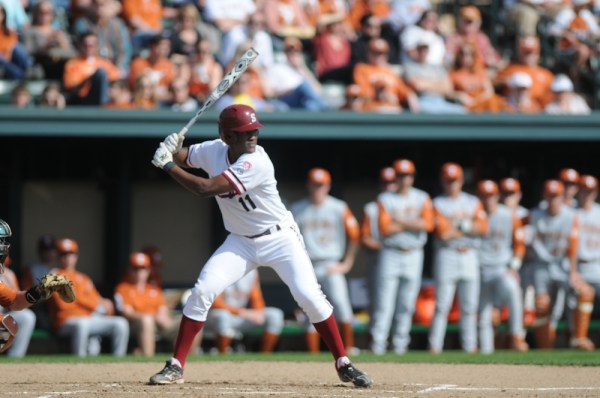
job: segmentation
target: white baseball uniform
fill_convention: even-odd
[[[376,277],[376,303],[372,316],[371,334],[372,338],[371,349],[375,354],[382,354],[386,352],[390,329],[394,319],[394,326],[392,334],[392,348],[394,352],[400,354],[405,353],[410,342],[410,332],[416,299],[420,289],[424,255],[423,248],[427,240],[427,231],[406,230],[396,233],[390,233],[386,231],[389,219],[416,220],[424,220],[429,226],[430,231],[433,226],[433,216],[431,199],[428,194],[421,190],[411,187],[408,193],[388,192],[381,193],[378,198],[379,208],[379,224],[383,247],[380,252]]]
[[[361,223],[361,237],[371,237],[373,240],[380,241],[380,237],[378,225],[378,206],[376,201],[371,201],[364,205]],[[367,276],[367,284],[369,296],[369,314],[371,314],[375,305],[377,285],[376,280],[377,267],[380,250],[367,249],[366,252]],[[372,321],[372,316],[369,320]]]
[[[222,175],[229,180],[235,191],[215,197],[222,213],[225,228],[231,233],[204,266],[183,311],[185,316],[197,321],[206,321],[208,311],[216,297],[226,288],[259,266],[270,266],[290,289],[292,295],[298,304],[306,313],[311,323],[321,322],[330,317],[333,310],[318,284],[311,261],[305,249],[302,237],[292,215],[284,206],[279,195],[272,162],[262,147],[257,144],[255,152],[242,154],[233,165],[229,163],[227,153],[229,148],[220,138],[191,146],[188,150],[187,166],[201,168],[211,177]]]
[[[359,238],[359,231],[358,222],[345,202],[341,200],[328,195],[322,204],[312,204],[308,198],[303,199],[291,205],[291,211],[296,219],[305,242],[306,248],[314,266],[316,276],[324,291],[333,304],[336,319],[341,323],[351,323],[353,319],[353,313],[346,279],[344,274],[338,272],[330,273],[328,269],[343,260],[346,250],[348,239],[357,242]]]
[[[492,213],[488,213],[488,233],[483,237],[479,253],[481,280],[479,310],[480,348],[482,353],[492,353],[494,349],[494,333],[492,321],[492,313],[494,305],[508,305],[509,311],[509,333],[514,336],[523,336],[523,309],[521,289],[517,280],[508,267],[512,257],[522,258],[525,251],[521,222],[517,214],[506,206],[499,204],[497,209]]]
[[[457,290],[460,306],[460,318],[461,344],[464,351],[474,352],[477,347],[477,313],[479,297],[480,280],[478,250],[481,242],[480,237],[468,234],[461,237],[444,241],[439,237],[450,224],[457,224],[467,220],[479,224],[484,230],[487,225],[487,218],[480,202],[475,196],[462,192],[459,196],[453,197],[442,195],[435,198],[433,202],[434,206],[436,235],[434,243],[434,280],[436,288],[436,305],[429,336],[430,349],[435,352],[440,352],[443,348],[447,324],[447,317],[453,302]]]
[[[594,203],[591,209],[587,210],[581,208],[577,209],[577,213],[579,221],[579,231],[578,262],[578,269],[583,278],[595,288],[596,292],[600,292],[600,204]]]

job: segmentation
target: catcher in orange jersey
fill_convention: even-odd
[[[15,311],[22,310],[50,297],[54,292],[58,293],[59,297],[66,302],[71,302],[75,300],[75,297],[71,281],[61,276],[49,274],[41,279],[38,284],[25,291],[16,291],[4,284],[0,282],[0,305],[10,310]],[[8,315],[0,315],[0,352],[7,350],[13,342],[18,330],[18,325],[12,316]],[[4,272],[4,262],[8,256],[9,252],[10,244],[7,239],[12,235],[10,227],[6,222],[0,219],[0,274]]]

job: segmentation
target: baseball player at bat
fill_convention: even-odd
[[[397,354],[406,353],[410,340],[410,332],[416,299],[420,289],[424,255],[423,248],[427,240],[427,234],[433,230],[433,210],[430,196],[423,191],[413,187],[416,170],[413,161],[406,159],[398,159],[393,164],[397,177],[397,192],[383,192],[378,198],[378,221],[382,244],[382,248],[379,257],[375,284],[377,287],[373,318],[370,330],[372,338],[371,349],[374,354],[385,354],[393,319],[394,323],[392,335],[392,351]]]
[[[164,368],[150,378],[150,384],[162,384],[183,383],[185,363],[194,338],[202,328],[215,298],[231,285],[259,266],[271,267],[289,288],[293,297],[325,342],[334,357],[337,374],[342,382],[351,382],[358,387],[369,387],[373,382],[369,376],[355,367],[347,356],[333,313],[333,308],[321,290],[297,225],[291,213],[285,208],[278,191],[272,162],[263,148],[257,144],[261,124],[254,109],[245,105],[231,105],[221,112],[218,120],[219,138],[183,148],[183,137],[177,134],[170,134],[155,152],[152,164],[162,169],[184,188],[201,197],[215,197],[222,214],[224,225],[229,234],[223,243],[205,264],[185,305],[173,357],[168,360]],[[208,175],[207,179],[187,172],[185,168],[202,168]]]
[[[494,332],[492,318],[493,309],[495,305],[507,305],[509,310],[509,318],[510,348],[520,351],[528,351],[528,346],[524,339],[522,294],[519,282],[519,272],[525,252],[524,238],[520,220],[517,214],[509,208],[499,203],[499,191],[498,186],[493,180],[484,180],[479,182],[477,192],[488,218],[489,229],[487,234],[483,236],[479,254],[481,280],[479,308],[480,348],[483,354],[491,354],[494,350]]]
[[[71,281],[64,277],[58,275],[48,274],[41,279],[38,284],[25,291],[16,291],[0,281],[0,306],[4,307],[12,311],[20,311],[49,298],[55,291],[61,299],[66,302],[73,302],[75,298]],[[0,315],[0,352],[7,350],[12,344],[18,331],[18,325],[14,318],[10,315]],[[0,274],[4,273],[4,263],[9,254],[10,244],[7,239],[12,236],[12,232],[8,223],[0,219]]]
[[[441,180],[444,193],[433,200],[435,227],[434,256],[434,278],[436,290],[436,300],[435,311],[429,335],[430,351],[435,354],[442,351],[446,331],[447,319],[456,291],[460,304],[460,320],[461,344],[464,351],[472,353],[477,350],[477,313],[479,297],[480,280],[478,250],[481,243],[481,239],[488,231],[487,217],[478,198],[462,191],[463,181],[463,168],[458,164],[449,162],[443,165],[441,171]]]

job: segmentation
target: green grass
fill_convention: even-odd
[[[600,356],[598,352],[586,352],[571,350],[540,351],[536,350],[526,353],[500,350],[491,355],[467,354],[461,351],[447,351],[439,355],[432,355],[425,351],[413,351],[401,356],[390,354],[379,356],[364,354],[352,357],[356,363],[374,362],[397,363],[435,363],[458,364],[486,364],[568,366],[600,366]],[[168,358],[170,354],[166,353],[150,358],[135,356],[119,358],[109,355],[101,355],[97,357],[80,358],[69,355],[42,355],[30,356],[20,359],[9,358],[5,356],[0,356],[0,364],[5,363],[103,363],[126,362],[155,362],[159,364]],[[244,361],[283,361],[322,362],[333,361],[331,355],[327,353],[316,355],[305,353],[287,352],[289,353],[275,353],[271,355],[263,355],[258,353],[233,354],[228,356],[208,355],[191,355],[187,362]]]

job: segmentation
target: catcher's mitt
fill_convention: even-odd
[[[41,300],[47,300],[55,291],[62,301],[69,303],[73,302],[76,298],[72,282],[63,275],[55,274],[48,274],[40,279],[39,284],[33,287],[26,292],[26,300],[33,304]]]
[[[6,351],[12,344],[18,331],[18,325],[14,318],[10,315],[4,315],[0,314],[0,353]]]

